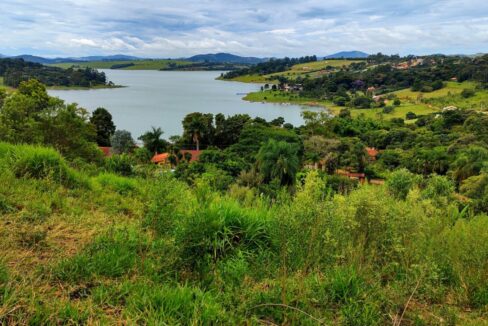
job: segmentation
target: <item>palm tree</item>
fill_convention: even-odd
[[[164,132],[160,129],[162,128],[150,127],[153,129],[150,131],[148,131],[142,135],[137,139],[139,139],[143,141],[145,147],[152,153],[160,153],[166,150],[167,144],[167,142],[161,138]]]
[[[280,141],[278,142],[272,139],[262,146],[257,155],[257,166],[260,172],[263,176],[264,180],[268,182],[275,179],[279,180],[282,185],[292,185],[295,181],[295,176],[299,168],[298,149],[298,145]]]

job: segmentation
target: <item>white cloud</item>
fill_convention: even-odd
[[[1,0],[0,5],[0,31],[2,38],[0,53],[15,54],[29,52],[42,55],[77,55],[122,53],[153,57],[178,57],[204,52],[228,51],[243,55],[274,56],[321,55],[343,50],[355,49],[369,52],[402,53],[400,54],[442,52],[451,53],[488,51],[488,0],[422,0],[398,2],[383,0],[353,0],[346,2],[338,0],[279,0],[263,1],[189,0],[143,0],[126,2],[122,5],[117,0],[53,0],[49,1],[15,0]]]

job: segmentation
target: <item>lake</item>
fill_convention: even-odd
[[[163,137],[167,138],[172,135],[178,135],[182,133],[181,121],[189,113],[196,112],[231,115],[238,114],[247,114],[253,117],[259,116],[268,120],[281,116],[288,122],[296,126],[302,124],[301,111],[306,110],[319,110],[321,109],[294,105],[263,103],[251,103],[241,99],[246,93],[259,90],[262,85],[214,80],[222,72],[208,71],[187,72],[179,71],[141,71],[103,70],[106,74],[108,79],[116,84],[127,86],[122,88],[83,90],[49,90],[49,94],[60,98],[70,103],[74,102],[91,111],[99,107],[104,107],[111,113],[117,128],[129,130],[135,139],[153,126],[160,127],[165,133]]]

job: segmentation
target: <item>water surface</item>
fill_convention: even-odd
[[[117,84],[127,86],[123,88],[84,90],[50,90],[48,94],[61,98],[68,102],[76,102],[82,107],[92,111],[98,107],[103,107],[110,111],[118,129],[125,129],[130,131],[135,139],[152,126],[159,127],[165,132],[164,137],[181,134],[182,130],[181,122],[188,113],[196,112],[231,115],[238,114],[247,114],[253,117],[259,116],[268,120],[281,116],[288,122],[299,126],[303,121],[300,114],[304,110],[318,110],[320,109],[293,105],[262,103],[251,103],[241,99],[246,93],[259,90],[261,85],[214,80],[221,72],[145,71],[104,70],[109,80]]]

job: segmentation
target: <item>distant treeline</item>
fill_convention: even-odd
[[[249,65],[248,64],[232,63],[205,62],[197,62],[189,64],[178,64],[174,62],[170,62],[167,67],[160,69],[163,71],[203,71],[201,70],[208,71],[230,71],[246,69]]]
[[[105,74],[94,69],[88,68],[79,69],[75,68],[64,69],[56,67],[45,66],[37,63],[27,62],[22,59],[0,59],[0,76],[4,78],[4,84],[11,87],[18,87],[21,82],[31,79],[36,79],[48,86],[69,86],[88,87],[100,85],[105,85],[107,82]]]
[[[110,67],[110,69],[121,69],[133,66],[136,65],[132,62],[129,63],[115,64]]]
[[[225,79],[230,79],[241,76],[246,75],[251,75],[255,74],[262,75],[274,73],[281,72],[285,71],[289,69],[294,65],[304,63],[313,62],[317,61],[317,57],[315,55],[311,56],[307,56],[298,58],[290,58],[286,57],[282,59],[272,59],[269,61],[257,64],[248,68],[241,69],[233,71],[227,73],[222,76]]]

